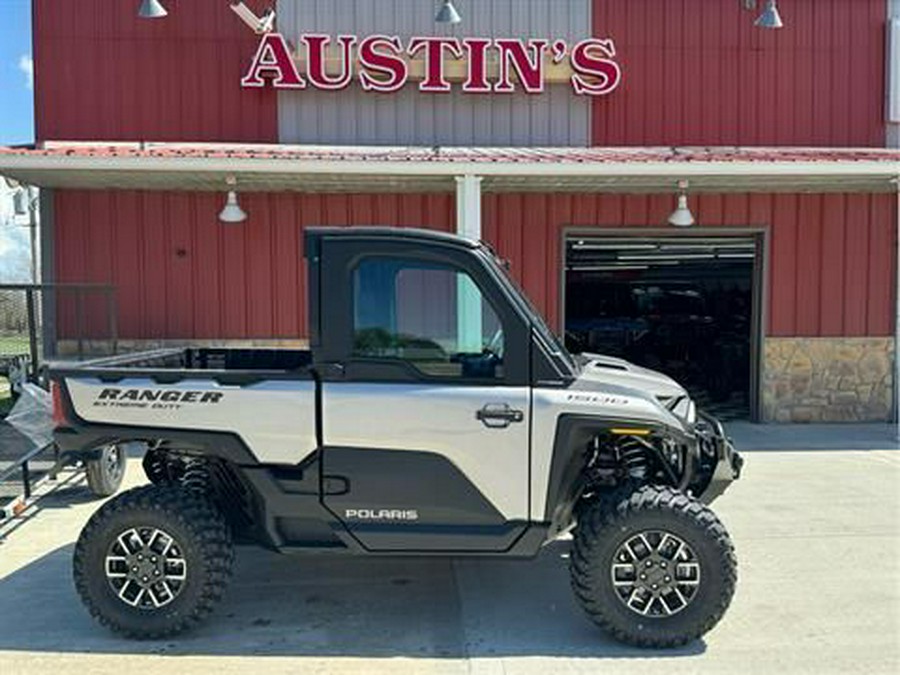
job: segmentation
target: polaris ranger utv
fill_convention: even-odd
[[[74,583],[92,615],[109,628],[135,638],[169,637],[198,623],[220,599],[231,576],[234,542],[253,542],[278,551],[383,555],[536,556],[542,546],[573,529],[571,569],[573,592],[591,619],[620,640],[643,646],[676,646],[710,631],[727,609],[736,585],[736,563],[731,540],[708,504],[740,474],[741,462],[717,421],[697,411],[686,392],[671,379],[620,360],[591,355],[570,357],[485,244],[434,232],[377,228],[341,229],[309,229],[304,246],[308,263],[310,350],[202,349],[161,350],[51,369],[58,446],[74,458],[90,460],[101,448],[134,440],[148,445],[143,464],[149,483],[110,500],[95,513],[80,535],[74,555]]]

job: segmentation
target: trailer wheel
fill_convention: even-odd
[[[109,497],[117,492],[123,481],[127,460],[126,450],[121,445],[108,445],[103,448],[98,458],[86,462],[86,474],[88,487],[97,497]]]
[[[732,543],[724,527],[712,511],[697,501],[671,488],[647,486],[617,500],[602,500],[582,511],[575,535],[571,566],[573,591],[591,620],[619,640],[640,647],[677,647],[698,638],[713,628],[725,613],[733,596],[737,579],[737,565]]]
[[[230,532],[222,514],[205,498],[178,488],[149,485],[131,490],[107,502],[95,513],[81,533],[74,552],[73,571],[76,588],[91,615],[103,625],[127,637],[139,639],[157,639],[178,634],[196,625],[210,613],[223,595],[231,576],[234,553]]]

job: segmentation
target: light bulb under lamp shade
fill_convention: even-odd
[[[435,19],[439,23],[459,24],[462,21],[461,16],[454,6],[451,0],[444,0],[442,5]]]
[[[141,18],[149,19],[166,17],[168,13],[164,6],[157,0],[142,0],[139,10],[138,15]]]
[[[755,25],[762,28],[773,29],[780,29],[784,25],[779,13],[776,0],[767,0],[765,8],[763,12],[756,21]]]
[[[668,221],[670,225],[677,227],[689,227],[695,224],[695,219],[688,205],[688,199],[686,194],[681,194],[678,198],[677,208],[670,216]]]
[[[228,224],[236,224],[243,223],[247,218],[246,212],[240,207],[236,191],[229,191],[227,197],[226,204],[219,215],[220,222]]]

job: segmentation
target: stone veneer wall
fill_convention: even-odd
[[[765,422],[802,422],[891,421],[893,406],[893,367],[894,339],[888,338],[768,338],[764,340],[762,402],[762,417]]]

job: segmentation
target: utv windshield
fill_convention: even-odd
[[[573,376],[577,376],[579,367],[572,355],[568,352],[555,334],[546,323],[542,315],[534,306],[528,297],[509,275],[506,265],[487,244],[482,244],[482,249],[486,254],[485,258],[498,281],[504,288],[523,313],[528,316],[534,329],[551,350],[554,358],[559,361],[564,370],[568,370]]]

